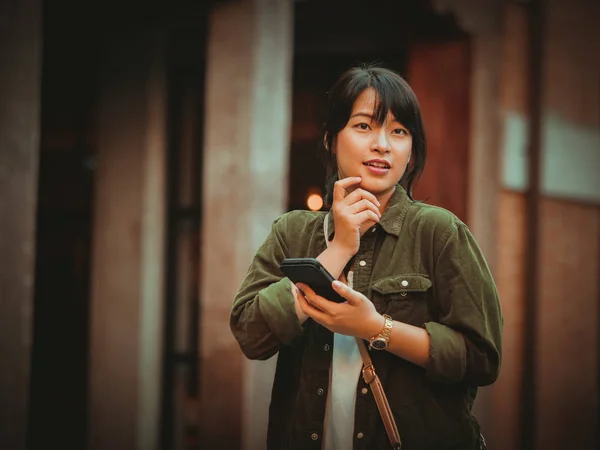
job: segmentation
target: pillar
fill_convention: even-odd
[[[98,155],[95,196],[91,300],[90,378],[89,383],[90,425],[88,446],[90,450],[150,450],[158,448],[160,425],[160,405],[162,358],[164,252],[165,244],[165,124],[166,120],[165,83],[163,56],[164,49],[160,32],[136,32],[135,36],[115,35],[102,60],[101,91],[98,117]]]
[[[0,442],[3,448],[22,450],[26,448],[29,397],[30,363],[32,342],[35,247],[35,234],[40,123],[40,101],[42,34],[41,2],[37,0],[24,0],[19,2],[2,2],[0,8],[0,312],[0,425]]]
[[[233,298],[256,250],[266,237],[274,219],[284,211],[286,205],[288,158],[290,142],[291,96],[292,26],[293,3],[286,0],[221,1],[211,12],[209,28],[206,85],[201,266],[201,333],[200,412],[201,444],[205,448],[265,449],[267,417],[275,358],[267,362],[250,362],[245,360],[229,329],[229,316]]]
[[[439,12],[451,11],[456,17],[461,28],[471,36],[471,60],[470,117],[468,203],[467,221],[494,275],[497,276],[497,267],[498,201],[500,186],[500,172],[499,168],[500,157],[499,132],[501,123],[500,94],[502,43],[502,2],[498,0],[434,0],[434,5]],[[474,409],[476,415],[481,423],[484,434],[494,433],[496,417],[493,400],[494,386],[486,389],[480,389]]]
[[[497,262],[495,276],[502,304],[504,318],[503,341],[503,358],[500,377],[491,390],[493,408],[492,423],[487,436],[490,447],[520,449],[524,431],[530,433],[531,427],[524,424],[527,419],[523,406],[526,399],[523,384],[529,373],[525,371],[525,342],[530,326],[526,319],[527,303],[532,300],[526,296],[528,240],[526,233],[528,223],[526,198],[524,194],[526,182],[522,176],[526,174],[526,155],[530,124],[529,85],[530,57],[527,18],[525,6],[508,2],[504,7],[503,15],[500,97],[501,122],[500,129],[501,160],[499,200],[497,204]]]

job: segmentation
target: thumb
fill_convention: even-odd
[[[337,293],[347,300],[349,304],[356,304],[360,303],[362,295],[345,284],[338,280],[337,280],[332,283],[332,286]]]

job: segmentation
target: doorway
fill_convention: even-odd
[[[293,101],[288,209],[307,209],[307,196],[316,193],[323,195],[325,173],[317,156],[322,140],[327,91],[343,71],[358,64],[375,63],[396,71],[406,78],[416,92],[422,107],[428,141],[428,160],[425,172],[414,191],[414,198],[449,209],[465,221],[467,216],[467,192],[470,64],[469,39],[459,28],[452,15],[437,15],[428,2],[383,0],[375,6],[361,2],[321,2],[310,0],[297,2],[295,10],[295,37],[293,83]]]

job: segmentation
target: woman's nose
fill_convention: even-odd
[[[389,137],[384,129],[380,129],[375,135],[372,145],[372,149],[381,152],[390,152],[390,146]]]

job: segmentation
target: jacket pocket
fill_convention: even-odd
[[[373,295],[373,301],[378,310],[389,315],[395,320],[411,324],[419,327],[429,320],[427,296],[432,284],[428,276],[423,274],[400,274],[382,278],[378,280],[372,285]]]

